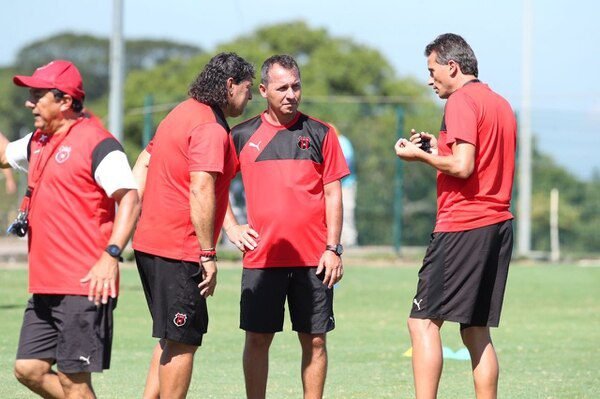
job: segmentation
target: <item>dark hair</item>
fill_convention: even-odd
[[[83,108],[83,100],[75,99],[77,98],[72,97],[72,102],[71,109],[75,112],[77,113],[82,112]],[[66,93],[58,89],[50,89],[50,90],[53,94],[56,99],[60,99],[63,98]]]
[[[228,102],[226,81],[230,78],[237,84],[245,80],[250,80],[254,78],[254,67],[241,57],[234,53],[220,53],[213,57],[208,63],[190,86],[188,93],[191,97],[198,101],[211,106],[226,106]]]
[[[439,36],[425,47],[425,56],[429,56],[432,52],[436,51],[436,62],[441,65],[447,65],[450,60],[452,60],[459,64],[462,73],[466,75],[471,75],[478,76],[478,70],[477,59],[472,49],[466,41],[461,36],[450,33],[439,35]]]
[[[300,71],[298,66],[296,62],[292,56],[288,55],[274,55],[265,60],[261,68],[261,83],[266,85],[268,82],[268,73],[270,69],[274,64],[278,64],[284,68],[288,70],[296,70],[298,74],[298,77],[300,77]]]

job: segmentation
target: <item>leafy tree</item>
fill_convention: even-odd
[[[333,124],[353,142],[357,163],[358,194],[356,214],[360,244],[392,244],[394,201],[403,200],[402,233],[403,245],[425,245],[434,223],[436,208],[436,192],[435,171],[420,163],[403,163],[403,199],[395,198],[394,187],[397,160],[392,147],[399,135],[407,136],[411,128],[437,134],[443,113],[423,83],[409,77],[398,77],[382,53],[347,38],[332,37],[325,29],[309,27],[306,23],[298,21],[264,27],[222,45],[209,55],[196,47],[163,41],[139,40],[127,42],[127,75],[125,91],[125,149],[132,162],[141,149],[145,100],[152,95],[154,106],[152,117],[155,125],[179,102],[187,97],[188,86],[213,54],[223,51],[234,51],[256,65],[258,69],[266,58],[274,54],[286,53],[295,57],[301,68],[303,87],[302,111]],[[14,138],[19,128],[30,124],[31,114],[22,106],[26,95],[12,84],[12,77],[16,72],[29,73],[37,66],[56,58],[72,59],[81,68],[88,97],[85,103],[102,118],[106,115],[108,79],[108,40],[85,35],[60,34],[27,46],[20,52],[15,67],[0,68],[0,129]],[[550,157],[535,150],[533,168],[533,249],[549,250],[548,218],[550,190],[554,187],[560,188],[560,232],[564,251],[596,251],[600,246],[600,237],[597,227],[600,223],[600,171],[588,182],[581,181],[556,164]],[[229,124],[235,124],[264,110],[265,102],[256,91],[244,115]],[[398,113],[401,108],[404,116],[404,126],[398,126]],[[260,80],[260,70],[257,70],[256,89]],[[515,186],[515,204],[519,194]]]
[[[312,29],[302,21],[264,27],[251,34],[222,45],[215,52],[234,51],[255,64],[259,68],[264,60],[271,55],[284,53],[294,56],[300,65],[303,87],[302,111],[323,120],[334,123],[354,144],[357,161],[358,196],[357,215],[360,242],[364,244],[390,244],[392,239],[393,182],[395,170],[395,157],[393,149],[397,133],[396,104],[381,103],[381,97],[396,96],[405,110],[406,120],[426,131],[439,124],[439,115],[434,125],[427,119],[436,107],[426,93],[426,87],[411,78],[398,78],[388,61],[377,51],[348,39],[331,37],[325,29]],[[209,59],[206,54],[190,60],[170,62],[148,71],[139,71],[131,74],[126,85],[127,108],[139,110],[143,107],[144,96],[152,94],[156,103],[173,104],[185,97],[188,85]],[[407,198],[423,201],[422,197],[433,198],[432,204],[409,216],[424,218],[429,222],[435,213],[435,196],[430,193],[435,189],[435,174],[418,168],[406,168],[405,183]],[[129,112],[126,122],[127,136],[135,142],[141,142],[142,118]],[[409,243],[424,243],[432,227],[416,228],[408,217],[403,223],[411,228],[405,238]],[[266,102],[256,93],[240,121],[264,110]],[[347,96],[345,102],[339,103],[339,96]],[[165,112],[153,115],[157,121]],[[256,79],[260,80],[260,70]]]
[[[109,39],[72,33],[61,33],[33,43],[21,49],[17,56],[15,65],[7,68],[0,68],[0,113],[1,117],[0,128],[10,139],[18,138],[19,130],[31,126],[31,113],[22,106],[27,96],[27,91],[12,84],[12,77],[16,74],[30,74],[37,67],[55,59],[68,59],[76,64],[82,75],[86,92],[86,106],[104,120],[107,112],[109,80]],[[127,40],[125,44],[126,73],[133,73],[141,69],[151,69],[165,63],[175,63],[179,60],[187,60],[203,53],[199,47],[162,40],[142,40]],[[139,151],[139,147],[130,145],[125,147],[132,157]]]
[[[9,67],[4,68],[0,68],[0,130],[5,136],[11,140],[19,138],[20,130],[25,126],[30,126],[32,120],[31,111],[25,108],[24,104],[28,94],[23,90],[18,90],[13,83],[12,79],[16,72],[15,68]]]
[[[600,247],[600,234],[598,234],[598,227],[600,220],[600,180],[597,175],[589,182],[584,182],[578,179],[559,165],[550,157],[537,151],[534,144],[533,163],[533,172],[532,221],[532,248],[546,251],[550,249],[549,231],[550,191],[554,188],[559,189],[559,234],[563,249],[578,252],[596,250]]]
[[[17,56],[15,67],[24,73],[29,73],[37,67],[55,59],[65,59],[75,62],[83,77],[87,100],[92,101],[106,94],[108,90],[109,64],[109,39],[71,33],[61,33],[27,46],[20,50]],[[127,40],[125,44],[125,53],[126,71],[141,69],[149,69],[175,58],[188,59],[202,52],[200,48],[164,40]]]
[[[589,252],[597,252],[600,247],[600,173],[597,171],[592,177],[590,182],[585,185],[583,193],[583,199],[580,204],[581,218],[582,223],[577,230],[578,236],[576,241],[580,249]]]

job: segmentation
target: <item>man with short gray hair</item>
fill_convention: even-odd
[[[243,361],[247,399],[265,398],[268,373],[269,349],[275,333],[282,330],[284,322],[284,307],[287,300],[293,330],[297,332],[302,351],[301,375],[305,398],[322,398],[327,370],[326,336],[335,326],[333,307],[333,286],[343,277],[342,250],[340,239],[342,224],[342,193],[340,180],[349,173],[337,136],[332,126],[299,111],[302,87],[300,72],[296,62],[290,55],[275,55],[265,61],[261,69],[260,95],[268,101],[266,111],[232,128],[232,136],[238,169],[242,174],[247,200],[248,224],[239,225],[232,212],[227,213],[224,225],[229,239],[244,253],[243,261],[240,326],[246,333]]]
[[[440,98],[447,100],[438,139],[425,132],[417,133],[413,131],[409,140],[402,138],[395,145],[396,154],[403,160],[424,162],[437,170],[438,208],[434,232],[419,273],[419,281],[408,324],[412,342],[413,371],[417,398],[436,398],[442,368],[442,350],[440,330],[444,321],[459,322],[462,339],[470,353],[477,398],[496,398],[499,366],[490,335],[490,327],[498,327],[513,241],[510,205],[513,181],[516,143],[516,121],[510,104],[478,79],[477,59],[472,49],[463,38],[455,34],[442,34],[425,48],[430,78],[428,83]]]

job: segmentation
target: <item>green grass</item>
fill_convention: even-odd
[[[582,268],[574,266],[514,266],[510,273],[501,326],[493,334],[501,365],[499,396],[503,398],[600,398],[600,268]],[[328,335],[329,369],[326,390],[326,398],[414,398],[410,358],[402,355],[411,346],[405,324],[417,280],[417,266],[408,268],[384,268],[348,267],[343,281],[336,289],[335,308],[337,329]],[[241,364],[243,333],[238,327],[240,270],[223,268],[220,272],[217,295],[209,300],[210,316],[209,332],[197,354],[189,397],[216,398],[244,398],[244,391]],[[124,269],[122,276],[122,292],[117,309],[112,368],[107,372],[93,375],[94,384],[99,398],[136,398],[141,396],[154,339],[150,337],[150,320],[136,270]],[[0,270],[0,317],[4,334],[0,335],[0,398],[28,398],[33,396],[13,378],[12,369],[23,309],[27,298],[26,285],[27,276],[25,270]],[[284,332],[276,335],[271,351],[268,398],[301,398],[299,373],[300,349],[295,335],[287,323]],[[446,360],[438,398],[474,397],[468,361]],[[443,331],[444,345],[456,350],[462,347],[456,325],[448,322]]]

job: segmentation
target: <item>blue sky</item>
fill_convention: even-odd
[[[521,77],[523,0],[507,0],[498,2],[467,0],[447,1],[432,0],[425,2],[394,0],[374,0],[356,3],[345,0],[306,0],[295,2],[267,0],[221,0],[217,2],[195,0],[124,0],[124,33],[127,38],[165,38],[197,45],[210,51],[217,45],[248,33],[262,25],[302,19],[313,27],[325,27],[331,35],[347,37],[380,50],[395,68],[399,76],[410,75],[426,83],[427,72],[422,48],[439,33],[452,32],[463,35],[474,49],[479,61],[480,78],[509,100],[517,111],[521,106]],[[600,146],[600,80],[597,76],[600,70],[600,3],[595,1],[533,0],[533,129],[542,150],[582,178],[590,177],[592,168],[600,169],[600,159],[595,154]],[[112,0],[59,0],[55,1],[31,0],[5,2],[1,7],[0,21],[3,31],[0,48],[0,65],[10,65],[20,47],[56,33],[68,31],[108,36],[111,28]]]

